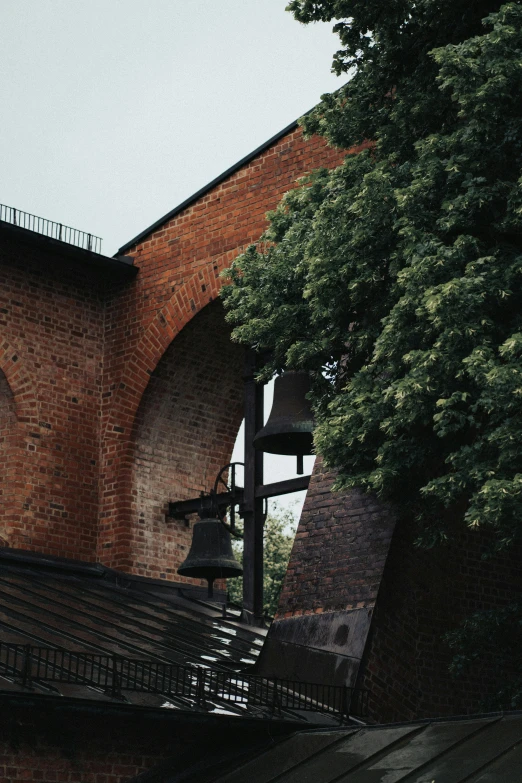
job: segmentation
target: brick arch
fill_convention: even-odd
[[[7,341],[3,341],[0,347],[0,370],[5,377],[13,396],[16,416],[20,424],[35,424],[38,420],[38,403],[34,383],[17,349]]]
[[[219,279],[207,270],[194,275],[172,295],[168,301],[157,313],[145,331],[130,358],[126,361],[125,368],[119,380],[105,429],[105,436],[109,438],[121,428],[126,429],[131,426],[142,397],[152,374],[165,352],[176,336],[202,308],[214,301],[222,285]]]
[[[101,522],[98,543],[98,558],[109,566],[143,575],[178,580],[176,569],[185,556],[191,533],[183,523],[164,523],[168,500],[198,495],[200,491],[209,489],[218,470],[229,459],[242,416],[242,366],[243,349],[231,342],[220,304],[216,297],[220,284],[218,280],[203,282],[199,273],[177,292],[155,317],[125,367],[106,427],[103,448],[103,487],[101,497]],[[207,417],[205,427],[198,431],[198,417],[204,417],[204,406],[212,407],[212,415]],[[174,404],[168,399],[169,389],[173,390]]]

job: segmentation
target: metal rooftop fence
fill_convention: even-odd
[[[368,692],[347,687],[269,678],[237,672],[212,669],[203,667],[133,659],[121,656],[68,651],[61,648],[42,647],[0,642],[0,674],[28,688],[45,683],[63,683],[93,687],[114,698],[122,698],[124,691],[159,694],[178,700],[178,706],[195,707],[204,711],[214,711],[216,707],[252,717],[263,717],[267,714],[285,718],[295,717],[291,713],[312,712],[328,715],[342,723],[352,715],[366,717]]]
[[[75,229],[60,223],[48,220],[6,205],[0,204],[0,221],[6,222],[12,225],[19,226],[23,228],[67,243],[83,249],[97,253],[101,253],[101,247],[102,239],[92,234]]]

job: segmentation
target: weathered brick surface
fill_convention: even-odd
[[[18,449],[17,434],[17,421],[14,398],[13,394],[4,373],[0,371],[0,502],[2,506],[4,523],[2,534],[0,538],[0,545],[4,546],[8,543],[5,531],[12,529],[14,521],[15,508],[17,468],[20,462],[17,453]]]
[[[1,538],[13,547],[101,562],[124,571],[174,580],[191,534],[181,523],[163,521],[167,502],[210,488],[218,468],[229,459],[240,418],[241,355],[229,341],[229,331],[218,306],[205,315],[205,307],[215,300],[221,285],[219,274],[266,226],[265,214],[309,169],[337,164],[345,154],[329,148],[321,138],[304,141],[300,129],[288,133],[130,250],[140,270],[135,279],[118,282],[100,278],[100,272],[58,256],[43,243],[26,245],[6,233],[0,240],[0,477],[3,481]]]
[[[158,760],[157,755],[148,754],[142,750],[130,750],[126,753],[120,752],[109,752],[91,747],[73,752],[64,753],[55,747],[39,743],[31,744],[25,743],[15,748],[8,743],[0,741],[0,783],[13,783],[13,781],[44,781],[48,783],[124,783],[155,765]]]
[[[8,497],[7,508],[3,507],[1,536],[10,546],[90,559],[94,556],[97,532],[99,449],[99,405],[101,389],[104,312],[104,297],[99,285],[85,269],[74,269],[44,252],[22,248],[9,241],[1,241],[0,248],[0,324],[2,331],[0,342],[1,393],[0,426],[2,433],[0,468],[7,480],[1,484]]]
[[[349,684],[369,689],[371,718],[381,723],[479,712],[487,708],[487,700],[498,689],[487,660],[458,679],[452,677],[448,668],[453,654],[444,637],[473,611],[503,607],[521,593],[522,575],[519,567],[522,551],[484,560],[482,556],[488,544],[486,533],[466,532],[450,546],[425,551],[414,545],[413,525],[403,520],[396,524],[392,513],[374,499],[358,491],[331,493],[335,474],[326,472],[318,457],[297,532],[279,604],[276,621],[270,630],[261,661],[272,672],[291,665],[293,676],[311,679],[321,663],[329,678],[335,677],[344,661],[343,650],[328,638],[328,618],[343,623],[343,616],[333,614],[351,609],[369,613],[372,623],[357,636],[352,613],[346,612],[344,622],[350,629],[344,656],[353,655],[349,637],[363,643],[364,653],[356,655],[359,672],[350,670]],[[305,625],[299,635],[292,624],[302,615],[320,615],[324,639],[309,638]],[[291,646],[298,636],[299,647]]]
[[[0,783],[16,781],[42,781],[52,783],[129,783],[146,771],[148,779],[163,780],[167,776],[215,764],[252,748],[252,753],[280,736],[287,734],[289,730],[282,726],[252,725],[236,725],[225,717],[192,723],[184,714],[175,715],[176,711],[125,707],[121,710],[108,704],[104,712],[91,703],[91,709],[78,703],[71,705],[66,698],[51,705],[45,697],[29,705],[22,699],[13,702],[0,713]],[[156,767],[169,767],[163,774]]]
[[[326,471],[318,456],[299,523],[278,607],[277,619],[304,614],[373,607],[376,599],[394,527],[394,517],[390,510],[374,498],[359,491],[331,492],[336,473]]]
[[[134,257],[141,270],[134,283],[115,296],[107,309],[106,354],[104,381],[100,528],[98,556],[106,565],[127,570],[134,569],[132,554],[135,539],[129,521],[139,513],[134,492],[136,485],[133,434],[135,417],[151,376],[171,343],[193,317],[217,296],[221,283],[219,274],[238,254],[259,237],[266,226],[266,212],[275,207],[283,194],[297,184],[297,179],[311,169],[338,164],[345,154],[330,148],[318,137],[305,142],[298,128],[288,134],[127,252]],[[233,440],[237,432],[229,429],[224,440]],[[196,389],[191,398],[194,403],[201,402]],[[229,405],[224,393],[221,404]],[[227,449],[222,447],[219,454],[224,455]],[[173,498],[184,495],[174,491]],[[170,567],[178,565],[171,560]]]
[[[149,577],[193,581],[177,575],[175,566],[186,557],[193,532],[185,522],[165,519],[169,500],[197,497],[212,486],[219,469],[230,461],[236,434],[242,418],[243,398],[243,349],[230,341],[229,330],[223,323],[222,302],[216,301],[203,309],[183,330],[167,350],[152,375],[138,410],[133,438],[134,447],[133,495],[136,499],[136,523],[131,526],[132,533],[130,559],[135,573]]]
[[[128,709],[124,713],[114,714],[111,710],[112,705],[107,705],[105,715],[94,703],[90,710],[79,702],[71,707],[67,698],[52,704],[44,697],[30,705],[24,704],[24,699],[14,700],[0,711],[0,783],[25,780],[55,783],[125,783],[158,763],[162,758],[180,753],[190,742],[190,728],[178,724],[170,725],[167,719],[146,713],[137,714]]]
[[[487,660],[459,678],[451,678],[448,667],[453,653],[444,639],[446,633],[459,625],[462,619],[477,610],[498,608],[509,603],[522,587],[520,567],[520,551],[486,560],[481,557],[488,542],[486,535],[472,531],[464,534],[450,546],[431,550],[422,550],[414,546],[414,537],[409,525],[403,523],[398,526],[394,535],[374,615],[362,684],[370,690],[371,698],[370,705],[372,717],[382,722],[408,720],[420,718],[476,713],[487,709],[487,701],[500,683],[493,681]]]

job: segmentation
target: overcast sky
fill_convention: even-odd
[[[27,0],[5,0],[0,5],[0,24],[2,33],[0,110],[2,120],[0,202],[102,237],[102,252],[109,256],[130,239],[316,104],[322,94],[336,89],[342,82],[329,71],[337,40],[328,24],[301,26],[285,10],[286,0]],[[266,482],[294,476],[293,458],[266,459]]]
[[[337,88],[342,82],[329,71],[337,40],[328,24],[299,25],[285,9],[284,0],[6,0],[0,6],[2,45],[0,49],[2,138],[0,202],[102,236],[104,254],[111,255],[124,243],[317,103],[321,94]]]

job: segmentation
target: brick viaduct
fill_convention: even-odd
[[[219,300],[220,272],[264,231],[267,211],[311,168],[336,166],[345,155],[316,137],[305,141],[299,128],[293,124],[121,249],[134,265],[88,252],[0,223],[0,496],[2,511],[0,545],[99,563],[137,577],[182,582],[176,573],[190,543],[191,531],[184,522],[164,519],[168,503],[210,490],[218,469],[229,460],[242,415],[242,349],[232,343]],[[465,536],[457,549],[440,554],[418,553],[406,528],[372,498],[356,493],[331,495],[332,477],[317,460],[289,565],[277,616],[260,659],[259,671],[274,675],[369,686],[374,695],[370,713],[379,720],[400,720],[477,710],[486,689],[495,685],[479,675],[455,685],[448,679],[449,652],[441,640],[444,632],[472,610],[504,605],[520,585],[519,556],[483,563],[481,536]]]

